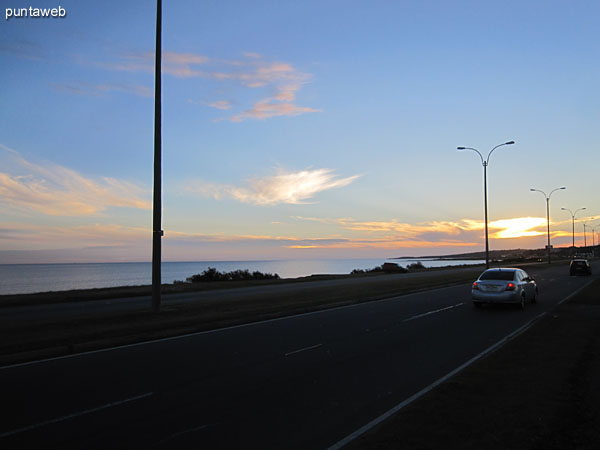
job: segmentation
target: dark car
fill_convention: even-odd
[[[571,261],[569,271],[571,276],[576,275],[591,275],[592,273],[591,267],[588,261],[584,259],[575,259]]]

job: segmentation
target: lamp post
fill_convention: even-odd
[[[549,206],[550,198],[553,193],[558,190],[563,190],[567,188],[563,186],[555,189],[551,191],[549,195],[548,195],[543,191],[536,189],[531,188],[530,191],[539,192],[543,194],[546,200],[547,212],[547,244],[548,260],[548,264],[551,264],[551,254],[550,231],[550,225]]]
[[[514,141],[509,141],[498,145],[492,148],[487,155],[486,159],[483,158],[483,156],[477,149],[469,147],[457,147],[457,150],[461,151],[466,150],[471,150],[476,152],[480,156],[482,164],[484,171],[484,208],[485,230],[486,263],[486,268],[489,268],[489,249],[488,226],[488,218],[487,195],[487,167],[489,163],[490,157],[492,153],[496,148],[507,145],[511,145],[515,143]]]
[[[587,244],[586,233],[586,227],[587,225],[585,221],[583,222],[584,236],[584,248],[588,249],[587,248]]]
[[[161,296],[161,239],[163,234],[161,217],[162,209],[162,185],[161,181],[162,165],[161,138],[161,44],[162,18],[162,0],[157,0],[156,33],[155,64],[155,115],[154,128],[154,174],[153,197],[152,269],[152,308],[154,312],[160,312]]]
[[[574,257],[575,249],[574,230],[574,224],[575,216],[578,211],[584,210],[587,208],[583,207],[578,209],[573,212],[570,209],[562,207],[561,210],[563,210],[567,211],[571,214],[572,218],[572,243],[573,255]]]

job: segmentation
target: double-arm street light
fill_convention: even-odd
[[[511,145],[515,143],[514,141],[509,141],[498,145],[492,148],[485,159],[481,153],[477,149],[469,147],[457,147],[457,150],[461,151],[466,150],[471,150],[476,152],[480,156],[482,164],[484,171],[484,207],[485,229],[485,236],[486,258],[486,268],[489,268],[489,250],[488,227],[488,218],[487,195],[487,168],[492,153],[496,148],[507,145]]]
[[[587,209],[584,207],[580,208],[572,212],[570,209],[562,207],[561,210],[563,210],[567,211],[571,214],[572,218],[572,242],[573,254],[574,256],[575,249],[574,230],[574,226],[575,216],[577,212]]]
[[[563,186],[555,189],[551,191],[548,196],[544,191],[536,189],[531,188],[530,191],[534,192],[538,192],[544,195],[546,200],[547,212],[547,243],[548,263],[551,264],[551,253],[550,230],[550,225],[549,206],[550,198],[553,193],[558,190],[563,190],[567,188]]]

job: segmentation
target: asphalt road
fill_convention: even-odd
[[[159,448],[325,449],[475,356],[589,282],[591,277],[569,277],[563,265],[529,271],[536,278],[541,293],[537,305],[527,305],[525,311],[502,307],[476,309],[471,306],[469,284],[396,297],[385,300],[165,340],[39,362],[0,368],[0,391],[4,418],[0,423],[0,447],[5,448]],[[595,275],[600,271],[600,263],[594,263]]]

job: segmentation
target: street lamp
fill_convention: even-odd
[[[572,241],[573,255],[574,257],[575,249],[574,230],[574,224],[575,216],[578,211],[584,210],[587,208],[583,207],[578,209],[573,212],[570,209],[562,207],[561,210],[564,210],[569,212],[572,216]]]
[[[550,225],[549,206],[550,198],[553,193],[558,190],[563,190],[567,188],[563,186],[555,189],[551,191],[549,195],[548,195],[543,191],[536,189],[531,188],[530,191],[539,192],[543,194],[546,200],[547,212],[547,245],[548,259],[548,263],[551,264],[551,254],[550,231]]]
[[[514,141],[509,141],[498,145],[492,148],[488,154],[486,159],[483,158],[483,156],[477,149],[468,147],[457,147],[457,150],[461,151],[466,150],[471,150],[476,152],[480,156],[482,164],[484,171],[484,207],[485,229],[486,262],[486,268],[489,268],[489,250],[488,227],[488,219],[487,196],[487,167],[489,163],[490,157],[492,153],[496,148],[507,145],[511,145],[515,143]]]
[[[593,247],[593,254],[595,257],[596,251],[596,246],[595,233],[599,234],[598,235],[598,243],[600,246],[600,233],[597,233],[595,230],[599,228],[600,228],[600,224],[596,224],[595,226],[590,229],[592,229]]]

